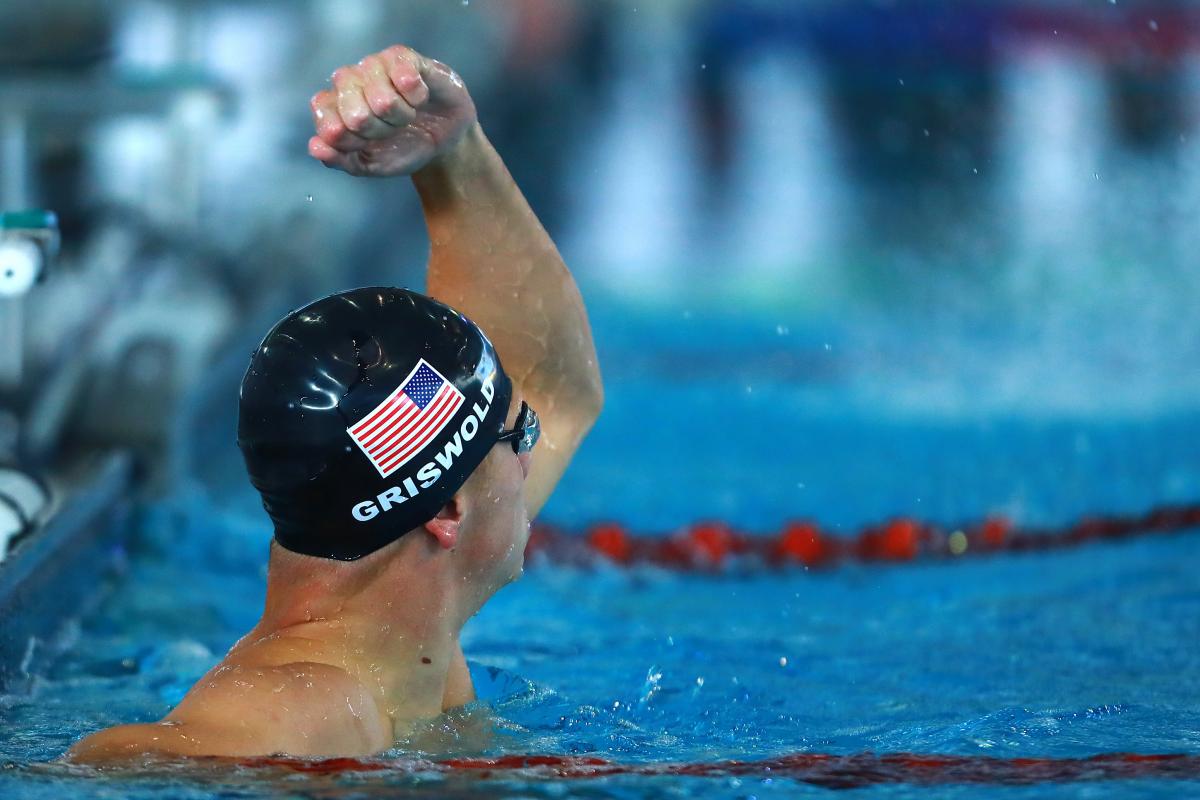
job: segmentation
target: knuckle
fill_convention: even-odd
[[[320,127],[321,138],[325,139],[327,142],[334,141],[342,137],[346,132],[346,127],[341,120],[336,118],[325,121]]]
[[[375,93],[370,93],[367,97],[368,103],[372,111],[378,116],[393,116],[397,110],[395,101],[391,98]]]
[[[393,76],[393,83],[396,88],[410,98],[414,92],[419,93],[422,79],[418,72],[414,69],[401,69],[396,71]]]
[[[367,113],[362,110],[356,109],[342,115],[343,116],[345,127],[351,131],[356,133],[362,131],[367,125],[369,117]]]

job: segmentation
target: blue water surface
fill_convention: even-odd
[[[418,755],[539,753],[596,756],[629,764],[764,758],[793,753],[915,752],[977,756],[1074,758],[1108,752],[1200,753],[1200,532],[1054,551],[824,571],[733,569],[711,574],[534,563],[469,623],[463,638],[483,704],[440,721],[386,758],[387,771],[326,776],[227,767],[147,768],[109,775],[42,765],[86,733],[111,724],[158,719],[258,617],[270,530],[241,474],[231,435],[238,359],[196,404],[188,470],[171,495],[141,513],[126,577],[79,625],[67,656],[36,668],[29,690],[0,698],[0,796],[22,800],[78,794],[114,797],[406,796],[757,797],[817,795],[831,790],[791,778],[622,776],[564,782],[541,774],[446,774],[423,767]],[[663,535],[697,519],[718,518],[766,535],[791,518],[810,517],[843,534],[899,513],[949,524],[1001,512],[1024,524],[1054,525],[1094,512],[1127,513],[1200,498],[1200,410],[1183,387],[1155,386],[1150,403],[1128,386],[1129,366],[1094,342],[1078,353],[1093,366],[1069,369],[1073,384],[1020,387],[985,364],[1012,364],[1010,349],[972,345],[964,358],[922,341],[902,325],[863,335],[864,325],[781,317],[764,310],[720,316],[683,303],[639,311],[600,301],[592,309],[609,391],[605,413],[543,516],[572,527],[607,518]],[[1142,779],[1019,786],[886,784],[853,791],[870,797],[1177,797],[1200,793],[1200,781]]]

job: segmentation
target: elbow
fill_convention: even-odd
[[[574,438],[576,442],[582,439],[591,429],[602,411],[604,400],[603,390],[598,383],[594,387],[588,386],[586,390],[577,391],[570,396],[569,401],[561,406],[562,412],[558,417],[569,423],[570,429],[574,431]]]
[[[588,389],[579,400],[579,411],[586,421],[588,429],[596,421],[603,409],[605,399],[602,381],[597,370],[588,385]]]

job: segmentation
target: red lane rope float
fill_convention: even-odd
[[[994,516],[955,528],[905,517],[866,527],[851,536],[833,534],[808,521],[791,522],[775,535],[750,535],[721,522],[700,522],[668,536],[632,533],[618,523],[608,522],[595,525],[578,534],[545,524],[534,525],[525,555],[542,555],[557,563],[588,564],[599,558],[621,565],[650,564],[677,569],[713,570],[739,558],[774,567],[796,566],[823,568],[845,563],[911,562],[920,559],[952,559],[965,556],[1058,549],[1096,541],[1173,533],[1200,527],[1200,504],[1160,507],[1138,516],[1091,516],[1057,528],[1020,528],[1004,517]]]
[[[786,778],[829,788],[854,788],[880,784],[969,784],[1024,785],[1036,783],[1140,779],[1200,779],[1200,755],[1107,753],[1081,758],[999,758],[980,756],[929,755],[905,753],[833,755],[816,753],[797,753],[759,760],[746,761],[623,763],[595,757],[544,755],[510,755],[487,758],[457,758],[417,763],[373,761],[344,758],[315,761],[278,757],[239,760],[245,767],[276,767],[320,775],[360,772],[424,769],[446,772],[470,771],[486,778],[592,779],[618,775],[662,776]]]

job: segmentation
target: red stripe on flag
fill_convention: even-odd
[[[396,454],[407,450],[414,441],[421,443],[428,440],[432,434],[426,434],[434,424],[444,419],[445,413],[448,406],[451,414],[458,406],[456,393],[452,391],[442,391],[440,396],[426,409],[427,413],[403,434],[403,438],[398,437],[390,442],[388,448],[377,456],[372,456],[380,465],[391,461]]]
[[[401,415],[386,423],[369,438],[360,440],[363,448],[371,454],[387,447],[389,442],[393,441],[395,436],[402,433],[413,421],[421,415],[422,410],[410,401]]]
[[[369,435],[375,427],[373,423],[382,422],[381,415],[390,413],[398,405],[411,400],[403,391],[419,370],[422,364],[428,364],[421,358],[417,364],[400,384],[397,389],[367,416],[348,429],[348,433],[357,440],[364,436]],[[432,371],[445,381],[442,376],[430,367]],[[372,430],[367,430],[368,426]]]
[[[396,398],[392,397],[387,399],[373,411],[349,429],[348,431],[352,436],[356,436],[361,433],[363,428],[370,424],[373,420],[377,419],[379,414],[392,407],[395,402]]]
[[[379,419],[384,414],[391,410],[404,396],[398,387],[396,391],[366,416],[353,426],[349,431],[353,435],[358,435],[365,432],[364,429]]]
[[[378,430],[379,426],[384,424],[396,414],[401,412],[411,404],[411,400],[402,393],[392,398],[363,421],[369,423],[367,427],[361,430],[352,431],[352,435],[360,440],[372,435],[372,433]]]
[[[442,406],[453,393],[448,391],[448,387],[444,386],[431,400],[429,404],[407,423],[404,428],[398,431],[370,453],[373,458],[380,459],[404,444],[420,432],[422,426],[433,416],[440,412]]]
[[[383,465],[385,471],[392,469],[401,464],[427,444],[432,439],[434,434],[462,405],[462,397],[454,393],[451,397],[451,403],[441,412],[436,420],[432,420],[426,427],[432,429],[428,434],[421,437],[404,451],[393,456]]]

